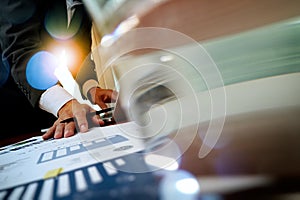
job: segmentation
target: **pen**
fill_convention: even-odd
[[[99,115],[99,114],[108,112],[113,110],[114,108],[115,107],[112,107],[104,109],[98,111],[92,112],[87,114],[87,116]],[[75,120],[75,118],[73,117],[69,118],[66,119],[61,121],[60,123],[67,123]]]

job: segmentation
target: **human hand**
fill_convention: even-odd
[[[89,98],[92,103],[98,105],[103,109],[107,108],[106,102],[107,103],[112,103],[116,102],[118,93],[116,91],[109,89],[103,89],[99,87],[94,87],[89,90]]]
[[[91,120],[94,125],[104,125],[104,123],[100,118],[98,115],[94,115],[91,119],[87,119],[87,115],[86,114],[95,111],[89,105],[85,104],[81,104],[76,100],[72,100],[68,102],[59,110],[58,114],[58,118],[45,134],[43,135],[43,139],[48,139],[52,137],[57,138],[55,139],[60,138],[73,136],[76,132],[76,124],[79,129],[80,132],[83,133],[88,131],[89,125],[88,120]],[[74,117],[76,120],[71,122],[65,123],[60,123],[61,121],[70,117]]]

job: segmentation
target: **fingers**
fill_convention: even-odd
[[[76,123],[79,130],[79,132],[87,132],[88,128],[88,122],[86,116],[86,114],[92,111],[94,111],[91,107],[85,104],[82,104],[75,100],[69,102],[61,108],[59,112],[59,116],[60,120],[69,118],[71,117],[75,118],[75,124]],[[65,132],[67,131],[67,135],[72,135],[76,127],[74,123],[74,122],[65,124],[65,128],[63,125],[57,125],[57,130],[58,128],[56,135],[58,135],[62,133],[60,132]],[[60,130],[64,128],[64,131]]]
[[[101,100],[99,100],[95,102],[97,103],[95,104],[99,105],[101,109],[105,109],[108,108],[106,104],[107,103],[105,103]]]
[[[106,124],[105,123],[104,121],[100,119],[99,115],[96,115],[92,117],[92,121],[94,125],[98,125],[102,126]]]
[[[42,135],[42,138],[45,140],[52,138],[58,139],[61,138],[71,137],[71,136],[75,135],[76,131],[75,123],[74,122],[66,123],[60,123],[60,119],[58,119],[53,125],[53,126],[49,128],[49,129],[46,133]]]
[[[74,113],[74,117],[76,118],[76,122],[78,126],[80,132],[85,133],[83,132],[87,132],[88,128],[88,122],[86,116],[86,112],[82,112],[78,113]]]
[[[94,103],[98,105],[103,109],[107,108],[106,102],[107,103],[111,103],[116,102],[118,94],[118,92],[110,89],[102,89],[98,87],[90,90],[91,99],[92,103]]]
[[[71,122],[67,123],[61,123],[59,127],[61,128],[57,129],[56,129],[55,133],[54,138],[58,139],[59,138],[66,137],[64,138],[69,137],[70,137],[74,135],[75,135],[76,131],[75,132],[76,128],[76,127],[74,122]]]
[[[51,126],[53,127],[50,127],[46,133],[42,135],[42,138],[45,140],[49,139],[53,137],[53,134],[55,130],[55,126]]]
[[[88,120],[93,122],[93,125],[104,125],[104,123],[100,118],[98,115],[96,115],[89,119],[87,119],[87,113],[93,112],[94,110],[89,106],[85,104],[74,103],[72,106],[64,106],[63,110],[60,111],[60,116],[49,130],[42,136],[45,140],[47,139],[54,138],[56,139],[69,137],[75,135],[76,131],[77,130],[82,133],[87,132],[89,128],[89,125]],[[71,117],[75,118],[75,121],[67,122],[69,123],[61,123],[62,120]]]
[[[57,139],[58,138],[68,137],[73,136],[76,132],[76,127],[79,132],[83,133],[88,131],[89,127],[89,120],[94,125],[98,125],[102,126],[106,123],[97,115],[96,115],[89,119],[87,119],[87,114],[94,111],[90,106],[86,104],[82,104],[77,101],[73,99],[65,104],[58,112],[59,118],[47,132],[43,135],[43,139],[48,139],[53,137]],[[106,104],[115,100],[117,95],[116,91],[110,90],[104,90],[100,89],[97,94],[96,102],[102,109],[107,108]],[[59,122],[68,118],[73,118],[75,119],[74,122],[64,123]]]

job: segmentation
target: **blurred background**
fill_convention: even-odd
[[[300,38],[300,1],[266,0],[255,1],[239,0],[222,0],[218,1],[198,0],[156,0],[134,1],[117,0],[103,1],[85,0],[84,2],[94,20],[94,58],[98,57],[99,78],[103,87],[116,88],[120,93],[120,100],[128,120],[134,121],[143,126],[142,136],[149,137],[149,151],[156,155],[174,158],[178,166],[175,170],[185,170],[192,174],[200,185],[199,199],[299,199],[300,151]],[[166,137],[172,140],[172,145],[168,142],[158,151],[152,146]]]

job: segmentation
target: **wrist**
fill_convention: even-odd
[[[74,99],[74,97],[68,93],[65,89],[58,85],[55,85],[46,90],[41,96],[39,103],[39,106],[41,109],[53,114],[53,115],[57,117],[60,109],[64,104],[72,99]]]
[[[70,108],[71,108],[74,103],[77,103],[77,100],[73,99],[72,99],[68,101],[59,109],[59,110],[57,114],[58,117],[62,115],[61,114]]]
[[[95,100],[96,92],[97,88],[101,89],[101,88],[97,86],[98,87],[92,87],[92,88],[88,90],[87,95],[88,100],[92,103],[95,104]]]

